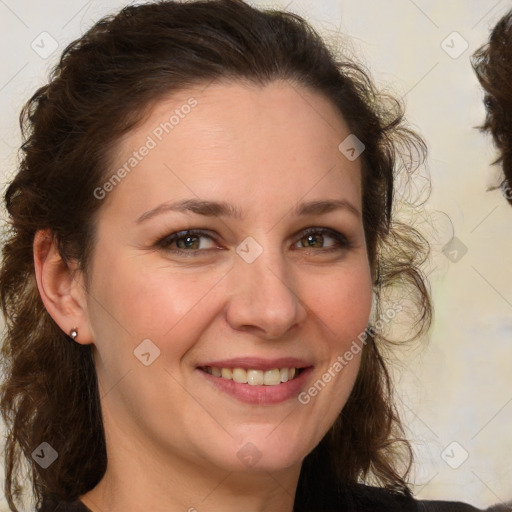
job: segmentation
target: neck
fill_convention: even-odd
[[[117,432],[110,438],[117,440],[110,447],[107,439],[108,466],[105,475],[95,488],[79,498],[93,512],[139,512],[146,509],[155,512],[227,512],[269,512],[278,510],[282,512],[293,512],[294,499],[300,473],[300,465],[273,472],[257,471],[253,468],[242,472],[227,471],[203,461],[198,463],[175,454],[171,457],[143,444],[130,442],[128,437],[121,432]]]

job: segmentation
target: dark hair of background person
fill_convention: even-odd
[[[4,377],[0,407],[7,429],[5,457],[5,495],[12,511],[24,493],[23,478],[28,475],[37,505],[48,497],[70,502],[95,487],[106,471],[107,458],[99,392],[91,345],[81,346],[62,331],[47,312],[38,293],[33,263],[33,242],[36,231],[50,228],[64,261],[77,260],[88,284],[88,264],[94,251],[95,223],[103,203],[92,192],[112,174],[113,150],[120,137],[143,121],[157,101],[181,90],[222,80],[262,85],[281,79],[324,95],[339,111],[352,131],[366,146],[362,154],[363,220],[379,315],[389,290],[401,289],[411,307],[412,340],[429,327],[433,315],[429,291],[421,267],[429,255],[429,244],[415,227],[394,220],[394,189],[398,175],[410,179],[426,156],[424,140],[406,126],[400,101],[376,92],[367,72],[350,59],[337,56],[306,21],[292,13],[256,9],[239,0],[181,2],[158,2],[123,8],[118,14],[105,17],[65,49],[47,84],[37,90],[19,115],[23,139],[17,173],[4,194],[8,214],[0,272],[0,300],[6,323],[2,352]],[[404,432],[393,397],[392,381],[382,348],[398,343],[376,330],[364,346],[360,371],[348,402],[320,444],[303,461],[295,502],[321,511],[325,489],[372,482],[400,493],[409,493],[406,480],[412,465],[412,450]],[[59,455],[55,462],[45,470],[35,463],[30,454],[41,442],[49,442]]]
[[[486,110],[486,117],[481,129],[490,133],[499,152],[498,158],[492,163],[500,164],[503,170],[503,179],[501,183],[501,188],[508,202],[512,205],[512,10],[500,19],[493,29],[488,42],[477,50],[472,57],[472,64],[478,79],[485,92],[484,102]]]

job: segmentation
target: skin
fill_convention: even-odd
[[[213,387],[196,367],[200,362],[244,356],[270,358],[292,356],[305,358],[314,366],[303,391],[319,379],[367,326],[371,306],[372,286],[362,221],[360,160],[348,161],[337,147],[351,132],[338,112],[324,96],[284,81],[275,81],[263,87],[231,82],[190,89],[158,102],[148,118],[121,140],[115,149],[112,173],[143,145],[156,126],[193,96],[198,105],[104,198],[97,224],[97,239],[89,270],[90,282],[86,292],[84,276],[71,265],[65,266],[46,232],[38,232],[33,246],[38,287],[47,310],[66,333],[78,327],[77,343],[93,344],[107,441],[108,469],[100,484],[80,498],[94,512],[167,511],[291,511],[302,461],[327,432],[348,399],[360,366],[360,353],[305,406],[296,397],[275,405],[246,404]],[[168,211],[137,224],[137,217],[163,203],[186,198],[228,201],[240,208],[245,218],[215,217]],[[175,254],[176,242],[165,248],[157,245],[159,239],[176,232],[196,228],[213,236],[192,239],[197,256]],[[345,208],[321,215],[297,216],[292,213],[298,201],[345,200],[358,212]],[[143,339],[151,339],[161,354],[147,367],[132,353]],[[251,264],[239,256],[235,249],[250,235],[264,250]],[[309,248],[304,228],[329,228],[347,236],[350,247],[339,246],[336,238],[316,232]],[[236,453],[249,442],[256,447],[262,458],[252,467],[242,462]]]

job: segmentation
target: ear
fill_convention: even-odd
[[[69,336],[71,331],[76,328],[78,332],[75,341],[81,344],[90,344],[95,340],[90,328],[87,307],[87,294],[84,283],[83,274],[78,268],[78,264],[74,261],[68,265],[63,261],[58,250],[55,238],[50,230],[38,230],[35,235],[33,244],[34,264],[38,290],[45,307],[48,312],[61,329]]]

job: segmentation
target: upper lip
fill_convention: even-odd
[[[266,359],[255,357],[240,357],[228,359],[206,362],[198,365],[198,367],[207,367],[205,366],[220,368],[235,368],[252,369],[269,370],[277,368],[305,368],[311,366],[313,366],[306,360],[293,357],[285,357],[273,359]]]

